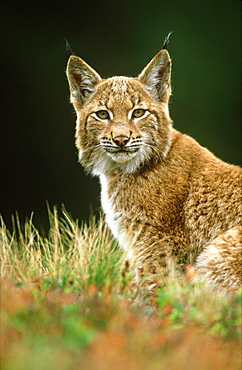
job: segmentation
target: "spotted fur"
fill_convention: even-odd
[[[137,78],[119,77],[103,79],[85,62],[77,56],[70,56],[67,68],[67,75],[70,87],[71,99],[77,114],[76,141],[80,162],[89,174],[100,176],[102,205],[108,225],[121,245],[130,252],[136,265],[147,269],[157,282],[162,271],[167,273],[168,266],[173,262],[178,266],[184,266],[189,263],[195,264],[197,271],[196,279],[208,281],[211,285],[237,289],[241,283],[241,256],[242,214],[241,195],[242,173],[240,168],[223,162],[188,136],[182,134],[174,129],[170,118],[168,104],[171,91],[170,77],[171,61],[167,50],[163,49],[154,57]]]

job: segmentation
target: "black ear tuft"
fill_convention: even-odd
[[[170,40],[170,37],[173,32],[173,31],[169,33],[166,37],[162,46],[162,49],[167,49],[167,46]]]
[[[68,41],[65,39],[66,45],[66,49],[69,54],[69,56],[73,55],[77,56],[76,55],[72,50],[70,45]]]

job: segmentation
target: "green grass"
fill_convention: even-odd
[[[188,269],[187,275],[178,279],[175,273],[166,286],[158,290],[156,299],[151,300],[143,284],[138,285],[133,279],[133,274],[126,262],[126,255],[112,238],[102,219],[97,221],[93,217],[88,224],[73,221],[64,209],[59,216],[55,208],[49,215],[50,226],[48,235],[42,236],[32,223],[32,217],[22,226],[17,217],[13,221],[13,232],[9,233],[2,219],[0,240],[1,248],[1,369],[14,370],[95,369],[124,369],[128,370],[163,369],[240,369],[241,323],[241,291],[233,292],[220,292],[210,291],[205,285],[193,283],[190,278],[192,268]]]

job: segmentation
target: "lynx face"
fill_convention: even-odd
[[[114,77],[104,80],[80,58],[72,56],[69,61],[67,69],[67,74],[70,85],[71,95],[71,100],[76,110],[77,116],[76,143],[79,150],[80,161],[87,171],[95,175],[99,175],[119,169],[126,173],[133,173],[140,170],[144,166],[164,159],[169,151],[171,139],[171,123],[168,108],[168,101],[170,93],[170,59],[166,50],[162,50],[148,65],[138,78]]]

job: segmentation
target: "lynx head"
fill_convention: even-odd
[[[104,79],[84,61],[80,58],[72,55],[69,59],[67,67],[67,76],[69,83],[72,103],[77,115],[76,138],[76,144],[79,151],[79,159],[86,170],[94,175],[106,174],[118,169],[126,173],[133,173],[139,171],[148,166],[152,166],[155,162],[164,160],[169,150],[171,143],[171,121],[169,116],[168,105],[169,97],[171,93],[170,78],[171,61],[167,50],[162,49],[148,64],[137,78],[115,77]]]

